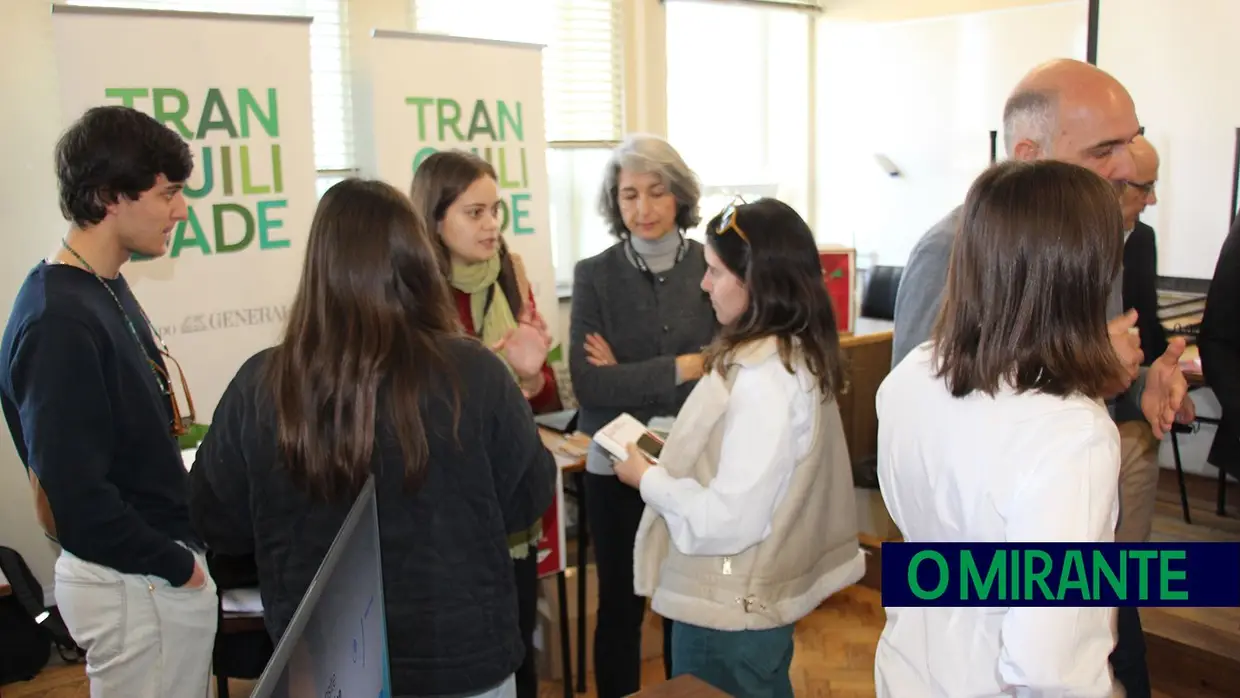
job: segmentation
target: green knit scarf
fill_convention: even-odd
[[[451,285],[456,289],[469,295],[472,322],[476,333],[486,346],[493,346],[510,330],[517,328],[518,323],[506,296],[498,283],[502,265],[500,255],[496,255],[484,262],[465,264],[453,261],[451,275]],[[508,540],[511,557],[522,560],[536,550],[537,542],[543,533],[541,517],[530,529],[510,534]],[[486,300],[489,292],[492,296],[489,308]],[[509,365],[509,370],[516,381],[516,374]]]

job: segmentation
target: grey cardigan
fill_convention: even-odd
[[[578,428],[589,435],[626,411],[645,423],[655,416],[675,416],[696,382],[676,383],[675,356],[699,352],[713,340],[718,327],[708,295],[699,288],[706,269],[701,244],[692,240],[682,259],[665,273],[646,275],[627,259],[624,244],[619,242],[596,256],[580,261],[575,268],[571,308],[569,364],[574,392],[579,404]],[[597,368],[587,363],[584,345],[587,334],[599,333],[609,345],[619,364]],[[613,475],[610,463],[602,449],[593,445],[586,469],[597,474]]]

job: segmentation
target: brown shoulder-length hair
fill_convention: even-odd
[[[420,163],[415,172],[410,191],[410,197],[416,210],[426,222],[437,249],[445,277],[450,279],[451,267],[449,251],[439,231],[448,208],[475,182],[485,176],[498,181],[496,171],[488,161],[474,153],[461,150],[446,150],[431,154]],[[506,242],[501,234],[498,254],[501,258],[500,286],[514,314],[519,316],[524,304]]]
[[[1061,396],[1078,393],[1091,398],[1102,397],[1120,369],[1107,329],[1106,304],[1121,263],[1123,246],[1122,216],[1116,192],[1109,182],[1081,166],[1045,160],[1032,162],[1008,161],[991,167],[976,179],[966,198],[951,255],[944,300],[933,334],[938,376],[945,378],[954,396],[964,396],[979,390],[993,396],[1005,383],[1019,392],[1034,391]]]
[[[319,202],[310,229],[302,273],[283,336],[265,365],[265,378],[275,402],[279,449],[294,480],[315,498],[337,500],[354,496],[369,475],[376,442],[393,438],[405,457],[405,482],[412,489],[422,484],[429,451],[421,416],[425,393],[432,383],[447,379],[455,426],[460,416],[459,391],[443,339],[458,333],[456,316],[430,235],[403,193],[383,182],[348,178],[330,188]],[[390,424],[390,433],[377,433],[377,422]]]
[[[783,201],[767,198],[732,207],[708,221],[705,241],[728,269],[744,282],[749,296],[748,306],[734,322],[722,328],[715,342],[705,351],[706,369],[724,371],[734,351],[743,344],[769,337],[776,338],[781,359],[788,370],[793,371],[792,359],[794,350],[798,350],[815,378],[824,399],[837,398],[844,388],[843,372],[835,314],[826,286],[816,243],[812,231],[798,213]]]

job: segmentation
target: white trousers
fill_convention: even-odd
[[[218,600],[215,582],[208,576],[206,585],[198,589],[175,588],[162,578],[125,574],[62,552],[55,565],[55,598],[71,637],[85,650],[91,698],[205,698],[208,694],[212,653],[217,627]],[[204,572],[207,568],[205,558],[195,554]]]

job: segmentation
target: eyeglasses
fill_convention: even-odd
[[[191,428],[196,422],[196,413],[186,377],[182,368],[177,360],[165,349],[161,349],[160,354],[164,359],[176,368],[185,398],[188,415],[184,417],[168,371],[156,362],[151,362],[151,366],[162,379],[164,384],[167,388],[166,392],[170,400],[173,417],[171,428],[173,436],[182,436],[188,434]]]
[[[747,235],[739,225],[738,220],[738,205],[735,200],[724,209],[716,235],[722,236],[733,230],[746,244],[750,243]],[[745,202],[741,200],[738,202],[743,205]]]

